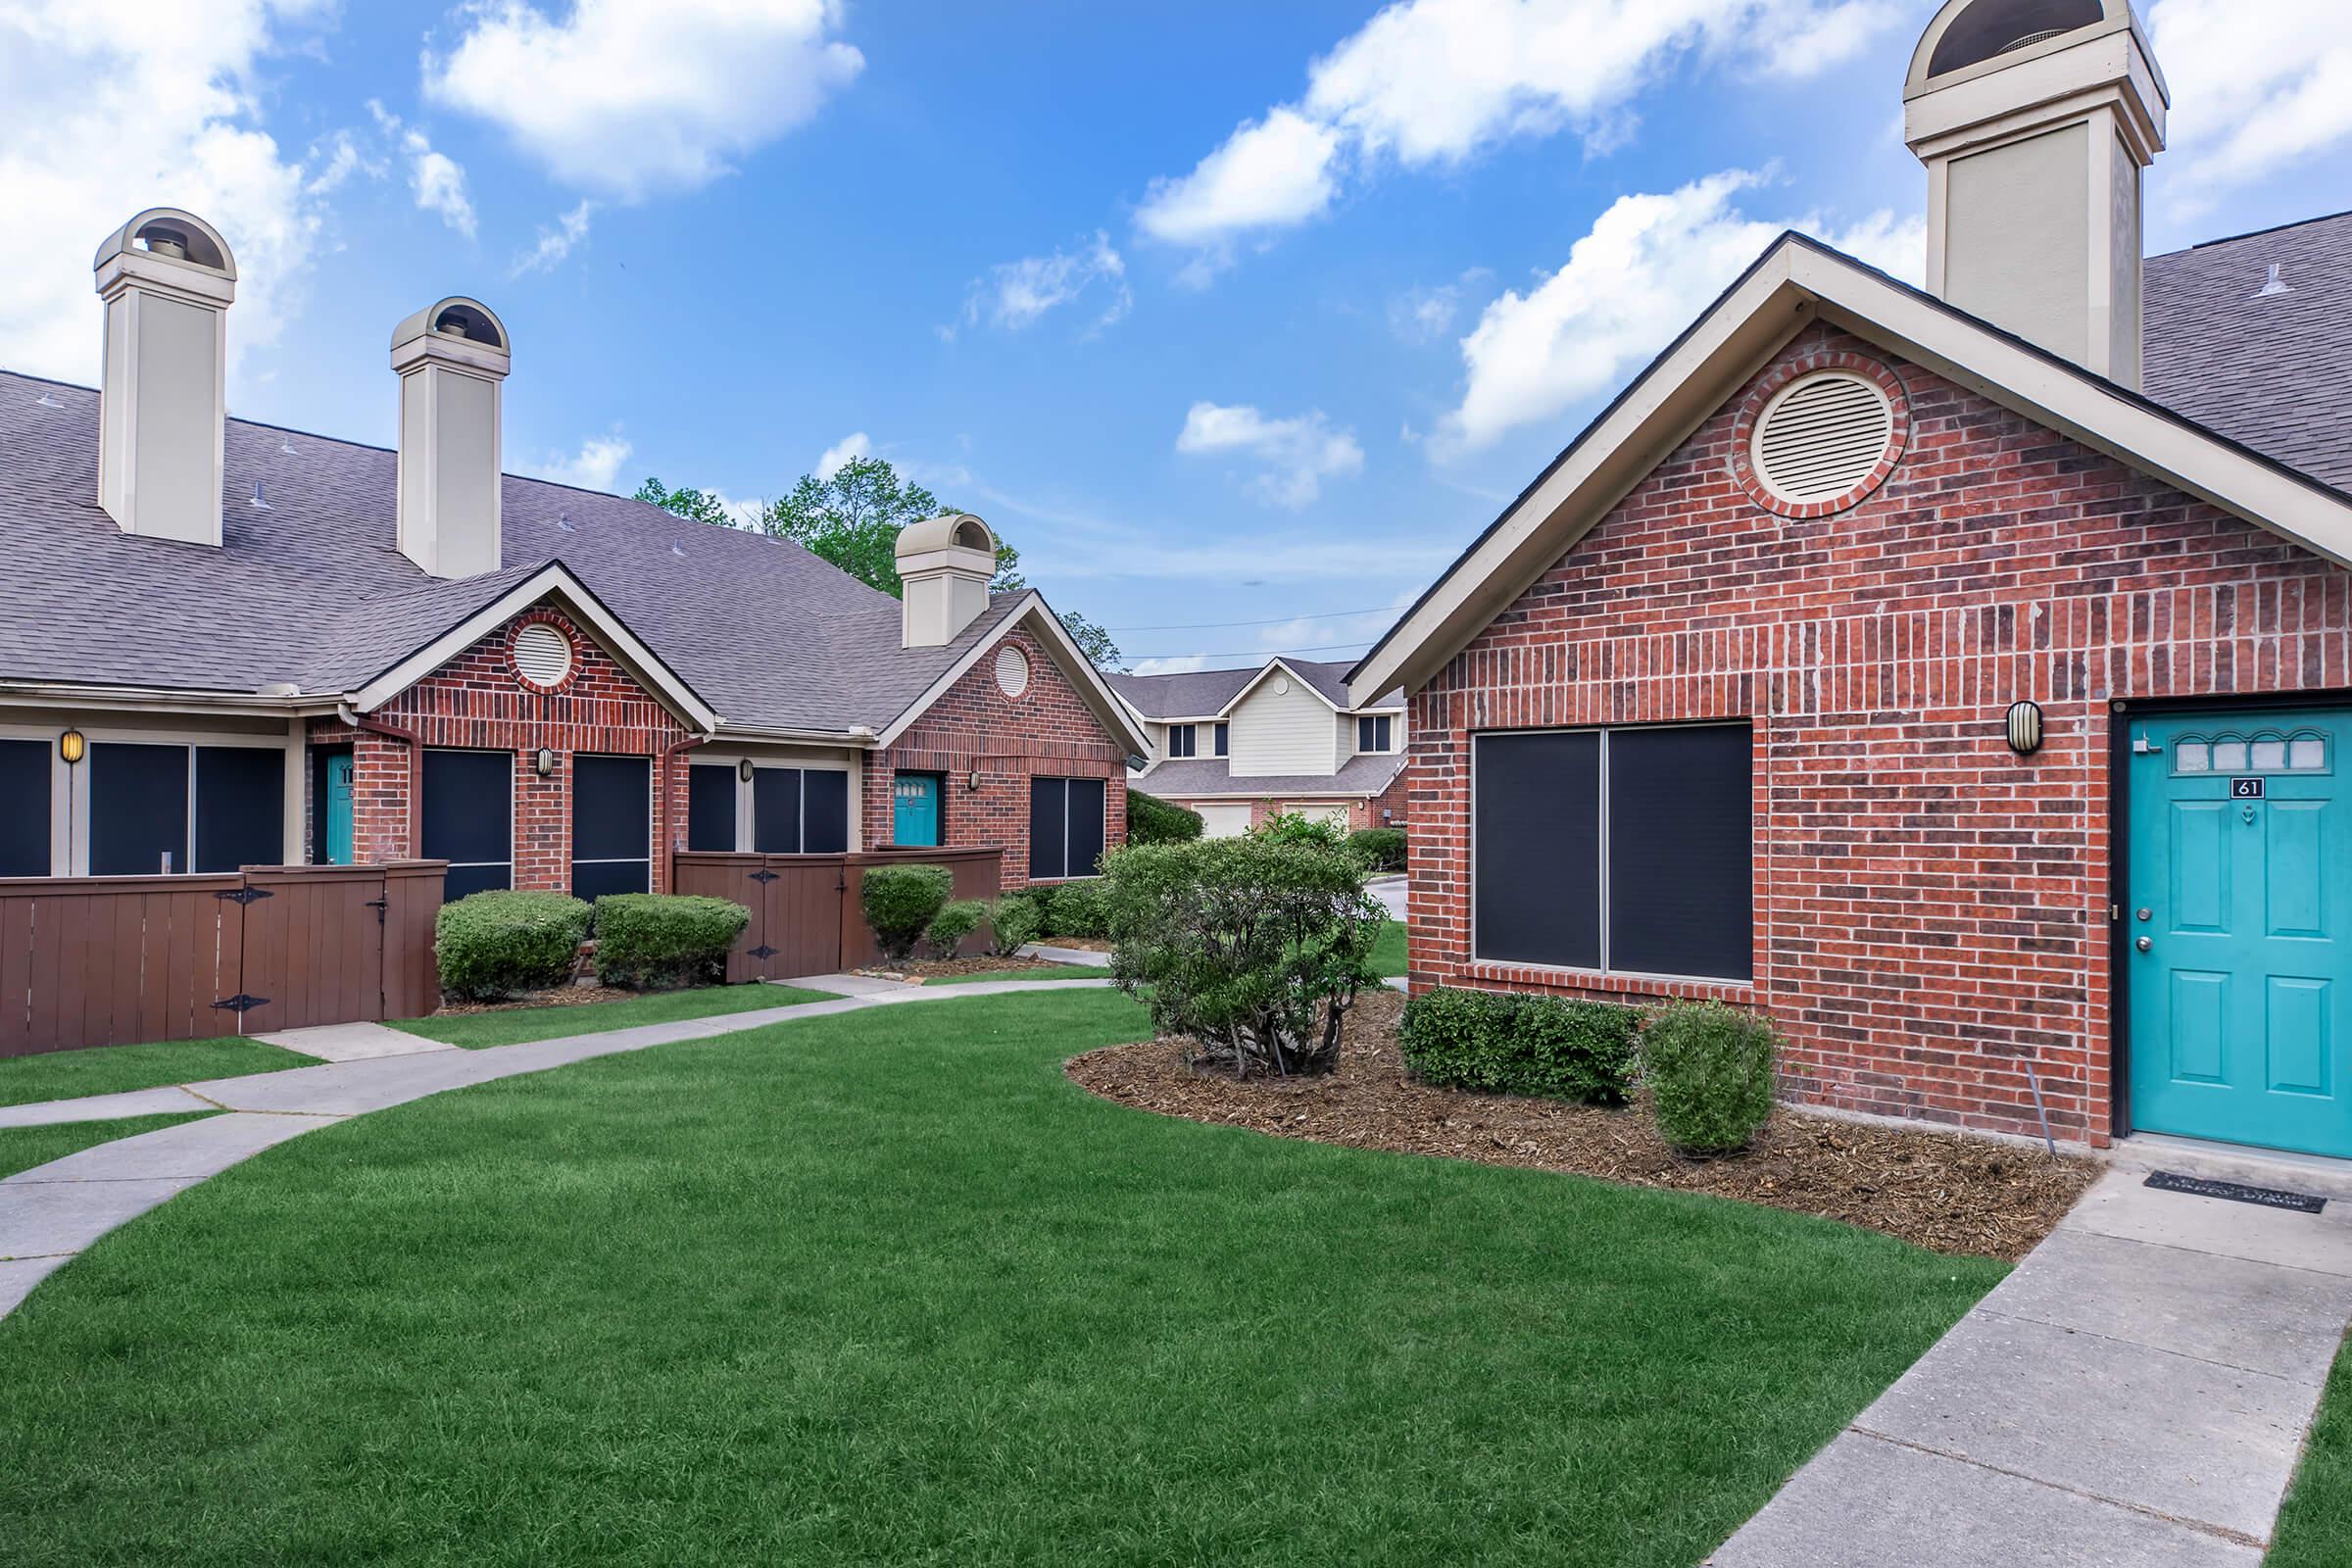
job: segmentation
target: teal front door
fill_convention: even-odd
[[[896,776],[894,792],[895,807],[893,843],[902,847],[937,847],[940,843],[940,779],[937,775],[901,773]]]
[[[354,757],[347,752],[328,757],[325,768],[325,858],[329,864],[350,864],[354,862]]]
[[[2352,1157],[2352,793],[2345,773],[2352,712],[2249,710],[2226,715],[2133,720],[2129,737],[2128,903],[2121,911],[2127,939],[2131,1122],[2135,1129]]]

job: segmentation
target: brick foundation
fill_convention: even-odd
[[[1768,1009],[1790,1039],[1788,1092],[1817,1102],[2014,1133],[2036,1128],[2023,1059],[2034,1060],[2059,1136],[2105,1143],[2111,1122],[2109,743],[2115,704],[2145,698],[2338,691],[2352,684],[2352,577],[2323,561],[1935,375],[1827,328],[1812,328],[1739,393],[1411,699],[1412,981],[1611,996],[1708,995]],[[1736,717],[1753,724],[1755,888],[1752,985],[1678,985],[1476,962],[1468,951],[1468,739],[1478,730]],[[1849,512],[1785,516],[1756,504],[1735,471],[1742,410],[1775,373],[1837,354],[1860,355],[1896,374],[1908,398],[1909,445],[1882,487]],[[2006,747],[2002,715],[2020,698],[2045,709],[2046,744],[2029,759]]]

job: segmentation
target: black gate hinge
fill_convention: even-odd
[[[366,902],[366,906],[375,909],[380,926],[386,923],[388,907],[388,899],[378,899]]]
[[[764,959],[775,956],[779,950],[765,945],[750,950],[749,956],[756,958]]]
[[[216,1009],[230,1010],[241,1015],[256,1008],[268,1004],[270,999],[241,994],[231,998],[214,1003],[210,1005]]]
[[[274,896],[271,891],[247,886],[239,889],[215,892],[216,899],[236,903],[241,906],[246,906]]]
[[[749,874],[749,879],[763,884],[779,879],[779,874],[769,870],[763,869]]]

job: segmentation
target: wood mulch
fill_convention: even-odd
[[[630,1000],[654,993],[592,985],[566,985],[547,990],[517,994],[504,1000],[487,1002],[448,1001],[436,1010],[435,1017],[554,1006],[565,1006]]]
[[[1065,1070],[1080,1087],[1113,1102],[1180,1117],[1313,1141],[1574,1173],[1635,1185],[1714,1195],[1856,1224],[1945,1253],[2020,1258],[2045,1236],[2103,1169],[2097,1161],[1951,1133],[1886,1128],[1786,1109],[1777,1112],[1749,1150],[1739,1155],[1693,1160],[1668,1148],[1642,1105],[1613,1108],[1430,1087],[1409,1076],[1394,1033],[1404,1000],[1395,992],[1366,993],[1348,1015],[1338,1071],[1322,1078],[1242,1080],[1190,1065],[1197,1044],[1176,1038],[1099,1050],[1071,1058]]]
[[[1062,973],[1064,966],[1030,957],[984,955],[942,960],[933,959],[913,960],[898,968],[875,967],[857,969],[854,973],[866,977],[899,980],[918,984],[927,979],[981,973],[999,973],[1013,975],[1041,972]]]
[[[1102,953],[1111,953],[1114,949],[1114,943],[1104,939],[1077,937],[1052,936],[1038,938],[1039,945],[1074,950]]]

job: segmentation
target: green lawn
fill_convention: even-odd
[[[432,1040],[476,1049],[580,1034],[597,1033],[642,1025],[833,1000],[831,994],[768,984],[749,984],[655,993],[618,1002],[547,1006],[430,1017],[393,1022],[391,1027]]]
[[[2277,1529],[2265,1568],[2341,1568],[2352,1534],[2352,1342],[2339,1354]]]
[[[189,1112],[23,1128],[0,1129],[0,1177],[16,1174],[94,1146],[216,1114],[213,1110],[197,1110]]]
[[[1407,928],[1404,923],[1392,920],[1385,922],[1373,948],[1370,959],[1374,972],[1384,977],[1402,978],[1407,972]]]
[[[1109,972],[1106,966],[1067,963],[1053,963],[1016,971],[972,972],[949,976],[927,977],[923,983],[927,986],[944,986],[995,981],[1044,981],[1105,978]]]
[[[312,1065],[317,1058],[252,1040],[232,1038],[104,1047],[0,1058],[0,1104],[18,1104],[105,1094]]]
[[[1576,1565],[1690,1568],[2005,1272],[1810,1217],[1539,1172],[1341,1149],[1151,1115],[1091,1099],[1061,1074],[1071,1053],[1147,1034],[1145,1010],[1111,992],[1054,990],[855,1012],[590,1062],[431,1098],[311,1134],[241,1164],[97,1243],[0,1325],[0,1538],[15,1568],[119,1563],[537,1563]]]

